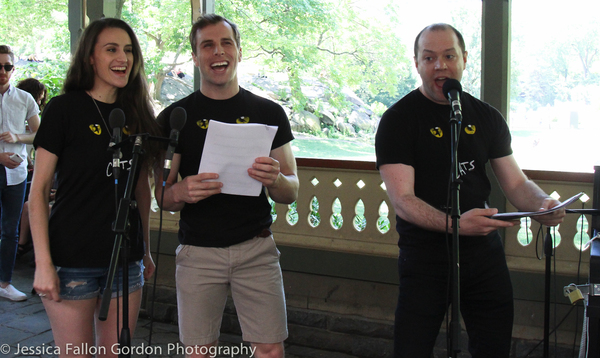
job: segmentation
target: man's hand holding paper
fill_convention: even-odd
[[[216,194],[222,193],[221,192],[222,183],[218,181],[219,176],[215,173],[200,173],[199,175],[189,176],[185,178],[175,186],[173,188],[173,197],[175,202],[192,204]]]
[[[260,157],[255,159],[255,162],[252,166],[248,171],[249,176],[254,179],[261,182],[265,187],[273,187],[276,183],[280,173],[280,163],[273,158],[267,157]]]

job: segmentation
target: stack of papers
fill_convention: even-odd
[[[581,197],[585,193],[581,192],[573,196],[559,205],[547,210],[532,212],[521,212],[501,213],[491,216],[492,219],[503,220],[513,220],[518,219],[524,217],[530,217],[534,216],[545,215],[561,209],[571,204]]]

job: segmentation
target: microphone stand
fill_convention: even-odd
[[[128,263],[130,240],[127,234],[129,226],[129,217],[130,209],[135,207],[137,203],[131,199],[132,194],[137,181],[136,176],[140,156],[142,152],[142,135],[137,135],[134,144],[131,165],[123,198],[119,202],[115,221],[112,228],[116,235],[106,285],[101,301],[101,305],[99,315],[99,319],[103,321],[107,319],[112,293],[112,287],[119,257],[121,252],[121,261],[123,276],[122,284],[123,290],[122,329],[119,338],[119,357],[130,357],[130,349],[123,350],[123,347],[131,347],[131,333],[129,327],[129,290]],[[111,147],[114,149],[118,148],[123,142]]]
[[[549,347],[550,339],[550,315],[551,283],[552,272],[551,271],[551,261],[554,254],[554,249],[553,238],[551,234],[551,228],[547,227],[546,233],[543,244],[543,249],[545,257],[545,277],[544,300],[544,319],[543,342],[543,353],[542,357],[546,358],[550,357]],[[596,234],[600,212],[598,208],[600,205],[600,174],[599,167],[595,167],[594,184],[594,194],[593,209],[565,209],[567,214],[586,214],[592,216],[592,225],[593,233]],[[593,275],[598,268],[593,265],[600,262],[596,261],[600,255],[600,246],[597,242],[592,242],[591,256],[590,261],[590,283],[594,282]],[[591,357],[600,357],[600,351],[589,356]],[[593,349],[597,349],[598,345],[593,339]],[[600,317],[600,311],[597,311],[597,316]],[[598,320],[596,320],[596,325],[598,324]]]
[[[590,288],[586,310],[587,314],[587,323],[588,327],[587,331],[589,336],[587,340],[587,347],[588,357],[600,357],[600,341],[598,338],[600,335],[600,240],[595,240],[591,243],[590,256],[590,265],[589,280]],[[598,228],[594,228],[594,233],[598,234]]]
[[[566,213],[588,214],[592,216],[592,225],[591,225],[593,237],[589,243],[590,251],[589,274],[587,283],[583,285],[577,285],[578,290],[580,287],[582,295],[587,297],[584,299],[585,315],[583,318],[583,327],[581,343],[579,349],[584,352],[586,357],[595,358],[600,357],[600,316],[600,239],[597,238],[600,233],[600,166],[596,165],[594,167],[593,194],[593,209],[566,209]],[[544,340],[547,341],[548,337],[544,335]]]
[[[460,325],[460,279],[459,256],[459,226],[460,216],[459,199],[460,185],[462,182],[458,177],[459,172],[458,153],[458,146],[461,124],[452,111],[450,122],[451,152],[451,207],[452,231],[452,275],[451,273],[452,283],[451,285],[452,295],[451,316],[448,349],[448,353],[449,357],[456,357],[460,351],[459,347],[461,326]]]
[[[600,240],[593,240],[590,246],[589,283],[591,288],[586,309],[588,320],[588,326],[589,338],[587,341],[587,345],[589,357],[600,357],[600,341],[598,338],[600,335]],[[600,209],[600,166],[596,165],[594,168],[594,176],[593,209]],[[600,215],[594,215],[592,218],[592,226],[594,237],[600,233]]]
[[[550,328],[549,330],[550,322],[550,304],[551,282],[551,262],[553,254],[553,240],[550,227],[547,227],[547,231],[544,240],[544,253],[546,258],[545,261],[545,296],[544,313],[544,332],[543,357],[545,358],[549,357],[549,342]]]

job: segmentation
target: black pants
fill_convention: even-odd
[[[512,286],[499,234],[491,237],[477,237],[461,238],[460,263],[460,309],[469,338],[469,351],[474,358],[508,357],[510,353],[514,309],[513,305]],[[449,277],[448,252],[445,242],[431,244],[426,250],[409,247],[401,248],[399,260],[400,287],[395,322],[395,336],[394,357],[419,358],[430,358],[442,323],[451,300],[448,281]]]

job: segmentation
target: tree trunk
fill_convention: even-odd
[[[162,85],[164,81],[166,75],[162,72],[160,72],[156,74],[156,84],[154,90],[153,97],[155,100],[160,101],[161,97],[161,93]]]
[[[124,4],[125,0],[116,0],[116,5],[115,3],[116,8],[116,12],[115,17],[119,19],[123,18],[122,17],[122,11]]]

